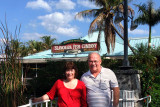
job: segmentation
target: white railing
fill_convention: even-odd
[[[146,100],[147,106],[148,107],[150,102],[151,102],[151,96],[147,96],[139,99],[136,99],[134,93],[135,95],[134,91],[122,90],[120,92],[119,107],[135,107],[135,103],[138,103],[140,101]],[[32,106],[36,107],[40,107],[38,106],[43,107],[45,104],[45,107],[58,107],[57,104],[57,97],[56,99],[52,101],[50,100],[41,101],[41,102],[32,103],[32,101],[30,98],[29,102],[30,103],[25,105],[19,106],[17,107],[34,107]],[[113,91],[112,93],[112,102],[113,100]]]
[[[138,101],[136,102],[142,101],[146,99],[148,100],[146,101],[147,103],[147,107],[149,107],[149,103],[151,102],[151,96],[149,94],[148,96],[138,99]]]
[[[53,100],[54,101],[50,100],[47,100],[39,102],[33,103],[32,102],[31,98],[30,100],[29,98],[29,103],[24,105],[18,106],[19,107],[34,107],[32,106],[37,107],[45,107],[43,106],[48,107],[58,107],[57,104],[57,99]]]
[[[133,91],[125,90],[121,90],[120,92],[120,96],[119,103],[118,107],[135,107],[135,103],[137,103],[141,101],[146,100],[147,106],[148,107],[150,102],[151,102],[151,96],[150,95],[142,98],[138,99],[135,98],[135,92]],[[112,102],[113,100],[113,91],[112,93]]]

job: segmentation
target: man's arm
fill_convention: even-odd
[[[119,98],[120,94],[119,87],[115,87],[111,89],[113,89],[113,107],[117,107],[119,103]]]

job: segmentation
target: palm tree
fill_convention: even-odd
[[[144,25],[145,24],[149,25],[149,31],[148,46],[148,51],[150,54],[151,42],[151,28],[157,24],[159,23],[160,19],[160,9],[156,9],[158,10],[154,9],[154,8],[152,0],[149,0],[147,4],[145,4],[145,3],[141,5],[140,3],[140,5],[136,5],[139,9],[140,14],[139,15],[135,20],[136,23]]]
[[[28,46],[29,54],[33,54],[39,52],[43,50],[43,47],[42,42],[40,42],[33,40],[29,40],[31,41],[27,42]]]
[[[87,10],[80,12],[75,16],[78,17],[89,17],[93,16],[95,19],[91,22],[90,27],[88,33],[88,35],[92,34],[94,31],[98,31],[99,32],[97,40],[97,41],[100,45],[101,32],[104,31],[105,42],[107,47],[107,52],[110,53],[110,46],[112,49],[112,51],[114,51],[115,43],[115,39],[116,33],[124,40],[123,36],[120,35],[123,34],[123,29],[122,24],[119,23],[117,27],[119,27],[122,32],[118,32],[118,31],[115,26],[113,20],[114,16],[117,12],[118,11],[123,13],[124,11],[123,6],[122,4],[123,0],[90,0],[91,2],[95,2],[95,4],[99,7],[100,7],[99,9],[95,9]],[[130,12],[134,13],[134,12],[131,7],[129,7],[127,8],[131,11]],[[133,49],[129,46],[133,52]]]
[[[14,40],[14,39],[10,41],[10,48],[12,55],[12,56],[16,57],[20,57],[21,55],[21,48],[22,42],[21,42],[17,39]],[[16,54],[13,54],[14,53]]]
[[[56,38],[51,39],[51,36],[45,36],[41,37],[41,38],[44,45],[44,48],[47,49],[51,49],[51,47],[54,43],[56,40]]]
[[[21,57],[28,56],[29,52],[29,48],[25,45],[27,43],[23,43],[21,46]]]

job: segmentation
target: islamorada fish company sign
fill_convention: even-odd
[[[71,41],[73,42],[67,42],[67,44],[59,45],[53,45],[51,50],[52,50],[53,53],[62,53],[60,52],[69,53],[75,53],[75,52],[79,53],[85,51],[97,51],[98,49],[98,48],[97,44],[98,46],[97,42],[83,43],[85,42],[75,42]]]

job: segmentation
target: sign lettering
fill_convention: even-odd
[[[98,49],[98,48],[97,44],[98,46],[97,42],[92,42],[88,43],[69,43],[65,45],[53,45],[51,50],[52,50],[53,53],[57,53],[66,52],[68,50],[74,50],[89,51],[97,51]]]

